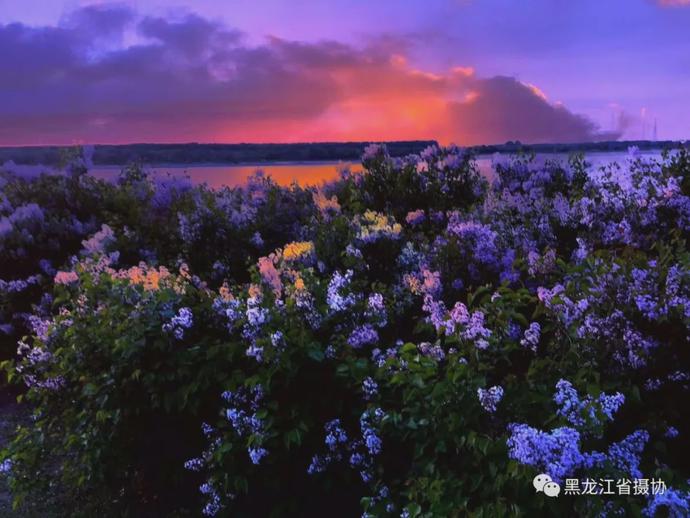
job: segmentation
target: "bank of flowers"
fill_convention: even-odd
[[[86,509],[134,515],[182,512],[207,516],[324,515],[401,516],[615,515],[686,516],[690,513],[687,398],[690,385],[690,253],[690,154],[681,148],[657,161],[638,157],[633,150],[625,161],[594,170],[577,156],[567,162],[496,158],[492,179],[482,178],[470,154],[458,148],[429,148],[418,156],[391,158],[384,147],[373,145],[363,155],[364,170],[319,188],[279,187],[259,174],[243,188],[214,191],[179,180],[150,177],[135,168],[124,171],[117,185],[77,174],[26,179],[4,173],[0,205],[1,311],[8,380],[24,387],[22,398],[34,418],[4,450],[2,468],[18,500],[47,485],[58,484]],[[566,480],[664,480],[664,492],[586,496],[536,494],[531,480],[543,472],[563,487]]]

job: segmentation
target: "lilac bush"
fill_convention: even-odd
[[[210,516],[343,513],[369,516],[642,515],[687,515],[690,465],[684,445],[690,419],[684,400],[690,387],[690,252],[690,156],[684,148],[651,160],[633,155],[623,163],[593,169],[579,156],[563,162],[526,157],[496,158],[493,184],[482,178],[468,150],[434,146],[415,156],[393,159],[382,145],[366,148],[363,170],[318,188],[282,187],[261,174],[241,188],[214,190],[184,182],[158,180],[136,167],[125,170],[117,184],[107,184],[81,174],[23,179],[4,173],[0,203],[0,319],[10,360],[4,363],[9,379],[21,383],[35,412],[35,427],[20,429],[0,460],[18,499],[53,478],[49,466],[64,462],[61,478],[68,492],[90,503],[103,496],[129,514],[185,512]],[[665,494],[549,498],[533,492],[532,479],[542,472],[562,483],[567,479],[663,479],[668,487]]]

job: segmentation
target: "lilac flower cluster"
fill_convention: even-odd
[[[108,248],[115,240],[115,236],[113,230],[108,225],[103,224],[98,232],[97,232],[89,239],[82,241],[83,251],[85,254],[94,256],[109,251]]]
[[[0,278],[0,293],[19,293],[27,289],[32,286],[38,285],[42,280],[42,276],[39,274],[29,276],[24,279],[17,279],[6,281]]]
[[[470,313],[465,305],[458,301],[449,312],[444,303],[435,299],[430,295],[425,295],[422,308],[428,315],[426,320],[433,325],[439,334],[449,336],[458,332],[459,337],[474,344],[477,349],[486,349],[489,345],[488,339],[492,336],[492,331],[485,326],[485,313],[479,310]]]
[[[378,348],[373,349],[371,354],[371,358],[375,365],[380,368],[384,366],[389,359],[397,358],[398,354],[398,349],[395,347],[391,347],[384,351]]]
[[[477,393],[478,398],[481,405],[487,412],[492,413],[496,412],[498,403],[502,400],[504,393],[502,386],[493,386],[488,389],[478,388]]]
[[[257,339],[260,332],[265,323],[270,319],[270,314],[269,310],[261,305],[263,298],[261,291],[257,289],[249,296],[246,303],[247,305],[245,313],[246,320],[242,330],[242,336],[249,344],[246,350],[247,356],[252,357],[258,362],[262,362],[264,355],[264,348],[257,343]]]
[[[243,316],[240,308],[241,304],[240,300],[232,298],[233,299],[228,299],[221,297],[217,297],[213,302],[213,311],[225,319],[225,324],[230,332],[232,330],[236,322]]]
[[[421,342],[418,346],[420,353],[431,358],[432,358],[438,362],[445,360],[446,356],[445,352],[441,346],[437,344],[432,345],[431,343],[427,342]]]
[[[607,459],[616,469],[632,478],[642,478],[642,473],[639,468],[640,460],[640,456],[646,444],[649,440],[649,433],[644,430],[637,430],[620,441],[611,445],[608,451]]]
[[[540,324],[536,322],[532,322],[528,328],[525,332],[523,337],[520,341],[520,345],[533,351],[536,352],[538,344],[540,339],[541,333],[541,328]]]
[[[366,410],[360,417],[360,426],[361,438],[351,439],[343,428],[339,419],[332,420],[325,425],[326,436],[325,441],[328,450],[327,454],[318,454],[314,456],[307,472],[311,474],[323,472],[332,462],[338,462],[347,458],[351,467],[359,471],[362,480],[366,483],[372,482],[373,478],[374,459],[381,453],[383,446],[378,430],[385,416],[383,410],[379,408]]]
[[[548,433],[536,429],[524,424],[513,424],[509,426],[510,435],[507,442],[510,458],[524,464],[536,467],[552,477],[556,481],[562,481],[565,477],[569,476],[586,463],[586,460],[579,448],[580,435],[578,431],[569,427],[557,428]]]
[[[346,310],[355,304],[356,300],[354,294],[350,293],[346,294],[343,293],[348,287],[351,281],[353,274],[353,270],[349,270],[343,275],[336,271],[333,275],[328,285],[327,294],[327,304],[331,311],[336,312],[341,312]]]
[[[177,314],[172,317],[170,321],[163,324],[162,328],[164,332],[168,333],[172,332],[174,336],[177,340],[183,340],[185,329],[190,329],[193,324],[193,315],[191,309],[186,307],[184,307],[179,309]]]
[[[649,437],[648,431],[640,430],[634,432],[619,442],[611,444],[606,454],[595,451],[587,453],[580,451],[580,439],[591,427],[600,425],[597,410],[610,421],[626,400],[622,394],[607,395],[602,393],[596,400],[591,397],[581,398],[571,383],[562,379],[557,383],[554,400],[558,406],[558,414],[566,419],[573,427],[565,427],[557,428],[548,433],[536,429],[524,424],[511,424],[508,429],[511,434],[507,442],[510,457],[522,463],[540,468],[556,480],[560,480],[575,473],[580,468],[602,467],[606,464],[632,478],[638,478],[642,476],[639,469],[640,455]]]
[[[258,417],[257,413],[260,409],[260,405],[263,398],[263,390],[260,385],[256,385],[249,390],[242,388],[235,392],[226,391],[221,395],[228,404],[225,414],[227,419],[230,423],[238,436],[243,437],[250,435],[258,442],[263,441],[265,434],[265,425],[263,420]],[[260,446],[253,445],[248,448],[249,457],[253,464],[259,464],[262,458],[268,454],[267,450]]]
[[[669,487],[666,491],[655,494],[651,496],[648,504],[644,511],[644,516],[650,518],[654,518],[658,516],[660,511],[664,510],[669,518],[684,518],[690,515],[690,492],[682,492]]]
[[[326,434],[324,441],[328,449],[328,453],[323,455],[314,455],[307,471],[309,474],[313,474],[323,472],[330,463],[342,460],[343,456],[342,449],[345,448],[349,440],[346,431],[342,428],[340,419],[335,419],[328,422],[324,427]]]
[[[408,212],[405,219],[408,224],[413,225],[418,225],[425,221],[425,214],[423,210],[419,209],[419,210]]]
[[[371,377],[367,377],[363,382],[362,387],[365,397],[365,399],[370,400],[375,398],[378,394],[378,389],[379,389],[378,385]]]
[[[0,248],[15,266],[31,255],[31,265],[0,282],[0,329],[7,334],[18,332],[20,321],[34,337],[20,345],[18,372],[34,393],[72,388],[58,375],[53,348],[65,341],[62,331],[85,315],[108,311],[109,299],[83,300],[91,280],[101,282],[114,272],[109,253],[116,241],[122,245],[124,267],[143,258],[152,263],[191,259],[200,277],[190,281],[206,299],[220,283],[207,337],[230,345],[216,348],[234,364],[236,347],[246,348],[246,358],[232,368],[232,384],[270,384],[280,396],[281,414],[268,420],[260,387],[224,393],[223,421],[203,430],[211,446],[201,455],[184,463],[187,469],[210,472],[200,489],[208,501],[203,514],[217,515],[226,501],[239,440],[243,462],[258,465],[286,460],[277,442],[268,454],[268,439],[282,433],[286,417],[313,407],[313,393],[303,399],[294,391],[315,377],[304,376],[298,385],[285,386],[285,368],[300,375],[299,361],[306,355],[327,370],[338,369],[337,383],[361,396],[341,406],[349,412],[324,424],[324,449],[312,459],[308,473],[323,472],[331,462],[348,463],[373,490],[366,513],[393,512],[392,502],[421,493],[428,501],[412,503],[402,514],[434,514],[433,499],[449,498],[448,487],[476,502],[474,491],[451,472],[420,477],[420,465],[415,458],[402,490],[396,477],[383,477],[383,430],[395,437],[386,444],[386,454],[396,455],[393,445],[429,434],[442,434],[445,427],[391,426],[400,422],[421,422],[416,414],[441,416],[453,398],[443,390],[453,390],[472,379],[505,380],[513,397],[507,407],[503,385],[476,389],[476,397],[487,418],[467,420],[462,426],[490,423],[489,429],[472,430],[497,440],[511,411],[535,422],[510,424],[507,441],[510,458],[550,474],[556,481],[594,469],[637,478],[648,463],[643,454],[653,432],[655,441],[673,440],[683,421],[660,405],[657,424],[641,413],[606,430],[627,401],[618,391],[581,396],[571,382],[561,378],[552,397],[560,428],[540,424],[543,397],[525,398],[522,389],[542,390],[544,371],[557,365],[570,374],[582,369],[572,353],[589,358],[587,380],[618,388],[645,383],[645,392],[630,414],[672,392],[690,387],[690,375],[682,365],[690,323],[690,276],[685,242],[690,225],[687,173],[666,165],[642,164],[596,169],[519,159],[496,165],[498,176],[489,194],[463,149],[431,147],[416,157],[392,158],[377,144],[365,152],[366,171],[320,189],[278,188],[267,176],[255,175],[240,189],[211,190],[128,176],[127,187],[147,208],[154,226],[178,231],[168,238],[146,226],[120,228],[121,218],[97,213],[84,224],[70,214],[55,232],[51,210],[15,193],[32,190],[12,188],[0,194]],[[140,283],[135,295],[113,290],[129,311],[144,318],[141,300],[160,302],[163,330],[181,341],[205,319],[206,304],[184,306],[155,295],[161,279],[144,264],[130,270]],[[31,241],[57,242],[68,235],[82,261],[55,253],[34,254]],[[687,511],[688,499],[679,489],[664,499],[650,499],[648,510]],[[52,284],[59,284],[57,302],[71,297],[59,318],[51,318],[52,298],[28,300]],[[392,406],[390,424],[381,409],[371,407],[384,401]],[[610,441],[629,422],[637,430]],[[443,383],[416,384],[417,373]],[[408,397],[425,397],[429,388],[435,397],[409,403]],[[160,284],[180,295],[174,281]],[[667,460],[658,448],[658,466]]]
[[[365,311],[365,316],[372,321],[377,327],[382,328],[386,326],[388,321],[387,318],[387,314],[383,295],[379,293],[371,293],[367,300],[367,307]]]
[[[606,417],[609,421],[613,420],[613,416],[625,402],[625,397],[620,393],[609,395],[602,393],[596,400],[590,396],[581,399],[576,390],[568,380],[560,379],[556,386],[556,392],[554,395],[554,400],[558,406],[558,415],[562,416],[574,427],[581,429],[588,425],[599,426],[600,422],[597,416],[597,410]]]
[[[349,345],[355,348],[360,348],[366,345],[370,345],[378,342],[379,336],[376,330],[369,324],[365,324],[354,329],[349,336],[347,340]]]
[[[461,337],[466,340],[473,341],[475,345],[478,349],[486,349],[489,345],[487,339],[491,337],[491,331],[484,326],[484,313],[481,311],[474,311],[471,315],[465,326],[465,329],[461,331]],[[461,319],[458,323],[463,323]]]
[[[462,244],[467,243],[471,247],[473,259],[477,262],[484,265],[496,265],[498,260],[497,234],[486,225],[471,221],[462,221],[457,213],[452,215],[448,224],[447,232],[458,237]]]

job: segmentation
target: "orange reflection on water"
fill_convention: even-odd
[[[361,163],[345,162],[304,162],[298,163],[285,163],[258,164],[244,165],[226,165],[156,166],[148,168],[157,176],[189,176],[194,184],[206,183],[210,187],[216,189],[226,186],[231,187],[242,185],[246,182],[247,178],[257,171],[262,171],[280,185],[289,185],[295,181],[303,186],[313,186],[338,178],[339,171],[346,168],[353,172],[362,171]],[[90,173],[99,178],[113,181],[119,173],[121,167],[113,166],[95,167]]]

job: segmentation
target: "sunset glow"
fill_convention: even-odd
[[[154,142],[283,142],[343,140],[435,139],[463,144],[498,143],[508,140],[539,142],[650,138],[656,122],[659,138],[687,138],[690,113],[685,93],[690,90],[690,41],[685,36],[690,17],[686,0],[580,2],[577,8],[540,0],[529,3],[529,17],[506,1],[469,2],[435,1],[423,4],[383,2],[377,7],[333,1],[329,10],[307,1],[292,13],[282,1],[270,0],[261,7],[240,1],[237,6],[213,0],[184,2],[174,11],[163,2],[42,2],[38,10],[36,0],[4,6],[0,13],[0,66],[18,71],[0,80],[0,145]],[[373,22],[384,6],[397,15]],[[648,36],[633,40],[630,35],[639,30]],[[620,12],[625,12],[626,24],[617,23]],[[298,15],[311,23],[307,26],[297,22]],[[624,42],[628,54],[617,55]]]

